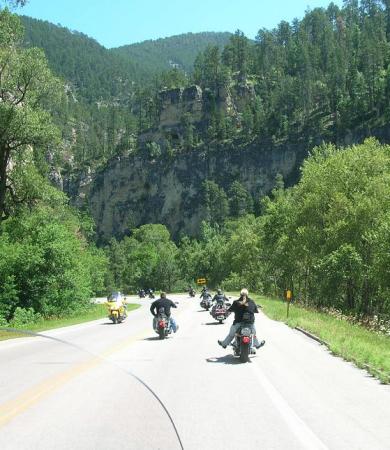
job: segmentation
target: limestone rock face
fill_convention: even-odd
[[[184,114],[189,112],[191,115],[191,121],[195,123],[202,120],[202,89],[198,86],[194,85],[183,89],[179,88],[175,89],[160,91],[160,96],[161,106],[159,127],[163,129],[166,128],[175,127],[179,125]]]
[[[148,160],[141,156],[136,156],[112,160],[105,170],[93,178],[89,185],[88,203],[93,216],[97,224],[97,231],[102,242],[113,236],[121,237],[132,227],[148,223],[161,223],[167,226],[175,238],[182,234],[197,235],[200,225],[205,216],[205,209],[202,203],[201,187],[204,180],[208,179],[215,181],[227,191],[233,181],[239,180],[256,199],[263,196],[273,188],[276,174],[280,173],[287,179],[295,169],[297,164],[297,149],[289,148],[266,151],[255,144],[241,149],[227,148],[222,147],[211,153],[195,151],[179,155],[173,159]]]

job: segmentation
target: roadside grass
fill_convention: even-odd
[[[22,326],[17,329],[35,332],[45,331],[57,328],[65,327],[87,322],[103,318],[107,316],[107,306],[103,304],[97,304],[93,305],[92,304],[90,309],[68,317],[48,319],[40,321],[37,323]],[[26,335],[21,333],[2,331],[0,329],[0,341],[3,340],[12,339],[18,337],[26,337]],[[137,309],[141,306],[137,304],[129,304],[127,306],[127,312]]]
[[[279,299],[273,299],[259,295],[253,295],[252,298],[263,307],[264,313],[271,319],[284,322],[292,328],[299,327],[313,334],[325,342],[332,353],[354,363],[357,367],[365,369],[383,383],[390,384],[390,337],[367,329],[360,325],[353,324],[325,313],[307,309],[294,303],[290,305],[289,318],[286,317],[287,304]]]

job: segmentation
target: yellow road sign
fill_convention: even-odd
[[[206,284],[206,279],[204,278],[198,278],[197,280],[197,284],[199,285],[203,285]]]
[[[288,288],[285,292],[285,297],[287,301],[291,301],[292,299],[292,291],[289,289]]]

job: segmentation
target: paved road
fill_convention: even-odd
[[[174,337],[164,341],[157,340],[151,329],[150,300],[143,301],[143,307],[131,313],[125,324],[111,325],[105,320],[49,332],[50,337],[68,341],[76,346],[42,338],[24,338],[0,343],[0,450],[91,449],[166,449],[173,450],[180,449],[172,424],[159,403],[143,385],[129,375],[130,371],[147,383],[157,394],[172,416],[186,450],[265,449],[308,449],[373,450],[390,449],[390,387],[381,385],[364,372],[329,354],[323,347],[301,334],[260,314],[257,318],[258,334],[268,342],[248,364],[239,364],[229,351],[219,347],[216,341],[227,333],[231,319],[224,325],[214,324],[210,314],[200,310],[198,300],[180,296],[171,296],[180,303],[175,314],[181,329]]]

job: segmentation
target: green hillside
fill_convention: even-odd
[[[131,80],[136,80],[139,72],[132,62],[112,53],[102,46],[98,42],[82,33],[70,30],[66,28],[52,24],[46,21],[38,20],[22,16],[22,22],[25,29],[25,36],[24,41],[26,46],[33,46],[41,48],[45,51],[52,71],[72,84],[76,92],[88,101],[111,98],[121,96],[128,88]]]
[[[92,38],[80,32],[71,30],[45,21],[35,19],[25,16],[20,16],[25,30],[24,44],[28,47],[32,46],[42,48],[45,52],[53,72],[70,83],[77,94],[88,101],[119,99],[123,102],[132,90],[133,83],[150,81],[157,75],[172,68],[176,64],[185,71],[191,71],[197,55],[209,45],[215,45],[221,48],[228,42],[231,33],[189,33],[164,39],[152,40],[108,50]]]
[[[162,39],[150,40],[135,44],[123,46],[111,50],[112,54],[124,56],[129,59],[139,67],[150,73],[154,73],[168,70],[176,65],[185,71],[191,71],[195,60],[199,52],[204,51],[208,45],[216,46],[222,49],[228,42],[231,34],[227,32],[205,32],[201,33],[189,33]]]

